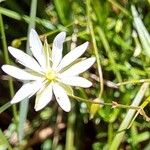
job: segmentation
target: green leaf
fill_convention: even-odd
[[[64,1],[60,0],[56,0],[54,1],[57,12],[59,17],[61,21],[64,25],[70,22],[70,20],[69,22],[71,14],[67,12],[72,12],[70,10],[71,6],[70,8],[70,2],[69,4],[68,0],[62,0]]]
[[[0,107],[0,113],[1,113],[7,109],[11,106],[10,102],[7,103]]]
[[[134,21],[134,24],[139,36],[142,46],[146,55],[148,55],[150,58],[150,36],[147,30],[138,14],[138,12],[137,12],[135,7],[133,5],[131,8]]]
[[[0,130],[0,150],[12,150],[12,149],[6,138],[1,129]]]

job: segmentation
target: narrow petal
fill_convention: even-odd
[[[38,92],[36,96],[36,98],[35,107],[34,107],[36,111],[38,111],[45,107],[52,99],[52,86],[50,83],[48,86],[43,88],[42,90],[38,91]]]
[[[92,86],[92,83],[88,80],[82,77],[76,76],[72,76],[74,77],[62,77],[61,80],[62,83],[73,86],[77,86],[86,88]]]
[[[41,77],[35,76],[27,72],[22,69],[9,65],[3,65],[2,68],[3,71],[9,75],[20,80],[39,80],[40,78]]]
[[[43,69],[45,69],[46,65],[46,60],[42,44],[37,33],[34,29],[31,29],[31,31],[29,37],[29,41],[31,50],[33,55],[37,60]]]
[[[67,112],[69,112],[71,109],[71,104],[69,99],[65,91],[62,87],[55,83],[54,85],[53,83],[53,88],[54,94],[58,103],[63,110]]]
[[[58,34],[55,38],[53,42],[52,51],[52,57],[53,67],[52,65],[53,69],[57,67],[60,62],[62,58],[63,43],[64,43],[66,35],[66,32],[62,32]]]
[[[18,49],[12,47],[8,47],[8,49],[12,56],[16,58],[20,63],[26,67],[38,72],[42,71],[41,70],[41,69],[40,65],[35,61],[36,60],[22,51]]]
[[[12,104],[15,103],[19,102],[24,99],[27,98],[29,98],[35,94],[42,86],[42,82],[39,82],[35,81],[33,82],[27,83],[22,86],[17,92],[11,101]]]
[[[95,61],[95,57],[90,57],[92,58],[89,58],[78,63],[72,66],[67,70],[62,73],[61,72],[61,76],[75,76],[80,74],[81,73],[85,71],[93,65]]]
[[[69,53],[65,55],[57,68],[57,71],[59,71],[70,64],[78,58],[84,53],[88,46],[88,42],[87,42],[83,44],[70,51]]]

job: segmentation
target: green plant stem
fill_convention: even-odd
[[[99,27],[100,28],[97,27],[96,29],[102,42],[107,54],[109,59],[112,66],[114,66],[113,69],[113,71],[117,78],[119,82],[122,82],[122,80],[120,72],[115,68],[116,64],[113,54],[109,45],[109,43],[107,39],[103,30]],[[124,90],[123,87],[122,88],[121,86],[122,90]]]
[[[11,106],[11,104],[12,103],[8,102],[7,103],[0,107],[0,114]]]
[[[62,121],[62,109],[58,107],[58,111],[56,119],[56,122],[54,130],[54,135],[51,149],[53,150],[57,149],[58,144],[60,137],[60,131],[58,127],[58,123],[59,125]]]
[[[135,80],[127,81],[115,84],[118,86],[129,84],[134,84],[141,83],[150,82],[150,79],[142,79],[138,80]]]
[[[65,150],[75,150],[74,143],[74,137],[75,133],[74,130],[74,126],[76,119],[76,115],[74,109],[69,113],[68,118],[67,128],[66,137],[66,141]]]
[[[86,1],[87,13],[87,20],[91,36],[93,45],[94,51],[96,58],[97,65],[98,67],[98,71],[100,83],[100,87],[99,98],[101,98],[103,91],[103,85],[104,87],[103,81],[103,77],[102,70],[101,66],[100,59],[97,46],[96,42],[95,37],[93,26],[91,19],[90,4],[90,0],[88,0]]]
[[[1,7],[0,8],[0,13],[6,16],[14,19],[19,21],[23,21],[29,24],[30,24],[31,21],[29,16],[24,15],[20,15],[20,14],[14,11]],[[55,28],[56,27],[52,25],[49,20],[47,20],[39,18],[36,17],[36,23],[40,24],[49,29],[54,30]]]
[[[0,130],[0,148],[5,150],[7,147],[7,150],[13,150],[8,141],[1,129]]]
[[[113,101],[112,103],[108,103],[100,102],[92,100],[87,100],[83,98],[76,96],[72,95],[68,95],[74,99],[87,103],[95,104],[107,106],[112,106],[112,108],[117,108],[132,109],[137,110],[142,109],[140,107],[132,105],[130,106],[119,104],[118,103]]]
[[[113,125],[114,124],[110,123],[108,125],[108,145],[110,145],[113,138]]]
[[[136,111],[137,110],[129,110],[126,115],[120,126],[116,135],[113,140],[111,145],[110,146],[109,150],[117,150],[124,136],[125,132],[125,131],[128,127],[129,126]],[[148,83],[144,83],[141,87],[139,91],[133,101],[131,105],[131,106],[138,107],[141,102],[144,95],[147,89],[149,84]]]
[[[10,63],[9,58],[7,47],[7,45],[5,33],[3,19],[1,13],[0,14],[0,29],[2,41],[3,51],[4,49],[4,55],[5,63],[8,64]],[[9,83],[9,87],[11,99],[14,95],[14,89],[13,82],[10,78],[8,82]],[[17,114],[16,105],[13,105],[12,108],[14,119],[17,124]]]
[[[23,128],[26,122],[28,107],[29,99],[23,99],[25,100],[21,101],[20,106],[20,110],[19,119],[20,117],[19,122],[20,120],[19,124],[18,131],[19,142],[21,143],[23,138],[24,138],[24,128]],[[33,29],[35,26],[36,14],[37,4],[37,0],[32,0],[31,3],[30,18],[30,20],[28,28],[28,35],[29,37],[29,33],[32,27]],[[27,40],[26,48],[26,52],[29,54],[31,54],[31,51],[29,49],[29,40]],[[27,39],[29,39],[28,37]]]
[[[132,18],[132,17],[128,11],[114,0],[108,0],[110,3],[122,11],[123,13],[131,18]]]
[[[56,34],[56,33],[61,31],[61,29],[55,29],[55,30],[45,33],[41,35],[40,34],[40,38],[42,38],[50,36],[54,34]],[[20,42],[22,41],[26,41],[27,39],[27,37],[20,37],[22,38],[14,39],[15,40],[16,40]],[[77,32],[77,37],[79,37],[79,36],[87,34],[87,31],[83,31],[78,33]],[[63,28],[67,30],[67,28],[73,25],[75,23],[74,22],[70,23]],[[67,37],[65,41],[70,41],[71,40],[71,36],[69,37]]]

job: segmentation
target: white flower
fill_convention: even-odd
[[[19,63],[26,67],[26,69],[21,69],[14,66],[8,65],[3,65],[2,70],[9,75],[20,80],[27,81],[17,92],[11,101],[12,104],[19,102],[25,98],[29,98],[35,94],[36,94],[35,110],[38,111],[45,107],[52,99],[53,93],[58,103],[63,110],[67,112],[71,110],[71,104],[69,99],[65,90],[61,85],[64,84],[74,86],[84,87],[86,88],[91,86],[93,84],[85,78],[79,76],[79,74],[83,72],[89,68],[95,62],[95,58],[93,57],[87,59],[83,59],[77,62],[77,60],[85,51],[88,45],[88,41],[72,50],[62,58],[63,43],[67,34],[64,32],[59,33],[54,39],[51,52],[49,48],[45,43],[43,46],[35,30],[32,29],[30,33],[29,39],[30,45],[31,50],[34,57],[32,57],[20,50],[12,47],[7,47],[12,56],[16,58]]]

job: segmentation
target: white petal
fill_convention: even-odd
[[[78,63],[72,66],[67,70],[62,73],[61,72],[61,76],[75,76],[80,74],[81,73],[85,71],[93,65],[95,61],[95,57],[90,57],[92,58],[89,58]]]
[[[8,49],[12,56],[14,57],[22,64],[26,67],[38,72],[41,71],[40,65],[35,61],[36,60],[22,51],[18,49],[12,47],[8,47]]]
[[[39,82],[35,81],[33,82],[27,83],[22,86],[17,92],[11,101],[12,104],[15,103],[19,102],[24,99],[27,98],[29,98],[35,94],[42,86],[42,82]]]
[[[34,107],[36,111],[38,111],[45,107],[52,99],[52,86],[50,83],[48,86],[43,88],[42,90],[38,91],[38,92],[36,96],[36,98],[35,107]]]
[[[55,38],[53,42],[52,51],[52,60],[53,64],[52,68],[56,68],[60,62],[62,58],[63,43],[64,43],[66,35],[66,32],[62,32],[58,34]]]
[[[35,76],[27,72],[22,69],[9,65],[3,65],[2,68],[3,71],[9,75],[20,80],[39,80],[40,78],[41,77]]]
[[[69,112],[71,109],[71,104],[69,99],[65,91],[62,87],[55,83],[54,85],[53,83],[53,88],[54,94],[58,103],[63,110],[67,112]]]
[[[86,88],[92,86],[92,83],[86,79],[82,77],[76,76],[72,77],[63,77],[61,78],[61,82],[63,82],[65,84],[73,86],[77,86]]]
[[[29,41],[31,50],[33,55],[37,60],[43,69],[45,69],[46,65],[46,60],[42,44],[37,33],[34,29],[31,29],[29,37]]]
[[[57,71],[59,71],[63,68],[70,64],[75,60],[78,58],[84,53],[88,46],[88,42],[87,42],[83,44],[70,51],[69,53],[65,55],[60,63],[60,64],[57,69]]]

